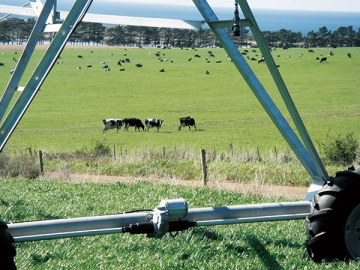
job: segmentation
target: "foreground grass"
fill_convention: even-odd
[[[19,269],[357,269],[360,265],[356,262],[345,263],[339,262],[316,264],[308,258],[304,243],[306,239],[304,221],[294,221],[272,222],[249,224],[194,228],[180,233],[175,239],[168,234],[161,240],[150,239],[142,235],[110,235],[63,239],[16,244],[17,249],[16,264]],[[7,222],[13,222],[112,214],[141,209],[152,209],[159,204],[161,199],[182,197],[188,200],[190,208],[272,202],[276,199],[256,197],[233,192],[214,190],[206,188],[193,188],[168,185],[153,185],[147,182],[139,181],[129,184],[116,183],[112,184],[81,184],[60,182],[25,180],[11,180],[1,179],[0,206],[1,219]]]

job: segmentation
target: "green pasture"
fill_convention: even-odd
[[[167,234],[160,240],[148,238],[144,235],[114,234],[21,243],[15,244],[17,253],[15,260],[18,269],[47,269],[195,269],[269,269],[273,270],[288,269],[359,269],[359,261],[343,262],[331,262],[316,264],[308,257],[305,245],[306,237],[304,220],[255,223],[191,228],[181,232],[174,238]],[[0,192],[0,219],[9,222],[14,222],[115,214],[133,210],[154,209],[164,198],[185,198],[189,203],[189,208],[195,208],[285,201],[281,198],[261,198],[238,193],[207,188],[190,187],[167,185],[155,185],[142,181],[126,184],[119,183],[107,184],[84,183],[80,184],[48,181],[18,180],[2,180]]]
[[[201,147],[206,149],[228,150],[229,144],[243,148],[286,149],[287,145],[234,66],[227,58],[223,49],[167,50],[152,48],[141,49],[103,48],[94,47],[93,49],[79,49],[65,48],[61,55],[62,63],[56,64],[4,149],[11,152],[29,148],[51,152],[70,152],[95,145],[98,141],[126,149],[159,149],[163,147],[176,148],[191,155]],[[168,234],[160,241],[141,235],[120,234],[54,240],[16,244],[17,251],[16,262],[19,269],[259,269],[359,269],[358,261],[316,264],[308,258],[305,246],[306,235],[303,220],[194,228],[180,233],[175,239]],[[153,209],[162,199],[184,197],[191,208],[284,201],[284,198],[266,198],[207,188],[154,185],[140,180],[129,184],[116,183],[108,184],[55,182],[42,180],[2,179],[0,193],[0,220],[11,222],[112,214],[141,209]],[[316,146],[328,137],[352,131],[357,137],[359,133],[359,95],[357,88],[360,82],[359,74],[360,48],[314,48],[315,53],[308,53],[307,49],[276,50],[271,52]],[[223,179],[257,179],[268,178],[275,171],[289,183],[297,185],[291,176],[297,173],[295,166],[278,164],[264,168],[265,164],[249,164],[236,160],[227,167],[209,164],[209,178],[214,179],[212,168],[216,166]],[[111,130],[102,134],[102,118],[126,118],[163,118],[164,124],[159,132],[135,132],[133,128],[128,132]],[[180,172],[189,173],[189,163],[198,168],[197,161],[185,161],[175,156],[174,162],[152,159],[146,160],[147,168],[134,160],[130,165],[124,164],[133,176],[132,167],[137,167],[139,178],[154,164],[163,162],[164,175],[174,175],[174,172],[166,172],[168,164],[173,162]],[[265,64],[248,61],[287,119],[287,113]],[[9,71],[16,66],[13,57],[19,58],[20,52],[5,50],[0,45],[0,61],[6,64],[0,68],[0,88],[4,90],[10,77]],[[84,171],[104,167],[108,174],[126,175],[125,169],[114,167],[108,161],[108,168],[98,160],[89,159],[81,165]],[[185,129],[178,131],[178,118],[191,115],[196,119],[197,131]],[[21,83],[25,84],[44,51],[37,49]],[[331,50],[334,54],[323,64],[314,58],[328,55]],[[132,61],[118,68],[117,61],[128,57]],[[103,71],[101,61],[110,65],[110,72]],[[156,51],[169,60],[159,62]],[[208,58],[207,50],[212,50],[216,58]],[[242,162],[248,177],[238,167]],[[250,48],[249,57],[261,58],[253,53]],[[135,68],[136,63],[144,64],[142,68]],[[174,178],[187,179],[181,175]],[[345,56],[350,51],[352,58]],[[284,184],[280,178],[276,183]]]
[[[144,149],[167,147],[183,147],[227,150],[230,144],[244,148],[277,149],[287,149],[286,143],[234,66],[228,59],[224,50],[217,48],[192,50],[178,49],[95,47],[91,49],[75,49],[65,47],[58,64],[54,67],[4,149],[14,151],[29,148],[56,152],[71,151],[92,145],[99,140],[118,147]],[[315,53],[309,53],[307,49],[295,48],[286,50],[278,49],[271,52],[274,58],[315,145],[326,140],[327,136],[336,136],[350,131],[359,134],[360,126],[360,93],[358,89],[360,82],[360,48],[314,48]],[[137,117],[143,121],[147,118],[160,118],[165,121],[159,133],[152,129],[149,133],[135,132],[133,128],[127,134],[122,128],[117,134],[114,129],[102,134],[102,118],[124,118]],[[291,124],[291,120],[267,69],[266,64],[248,60],[249,64]],[[21,51],[5,50],[0,45],[0,62],[5,63],[5,67],[0,67],[0,88],[4,90],[10,77],[9,71],[16,66],[13,57],[19,58]],[[179,117],[192,116],[196,121],[197,131],[186,129],[178,131]],[[36,50],[20,85],[25,84],[44,51]],[[259,49],[256,53],[249,49],[248,57],[260,58]],[[320,64],[315,58],[327,55],[328,61]],[[117,60],[129,58],[131,62],[117,66]],[[109,72],[103,71],[101,62],[106,62],[110,68]],[[210,49],[216,58],[209,58],[208,53]],[[162,62],[155,55],[158,51],[161,55]],[[140,62],[144,67],[138,68],[134,66]],[[348,52],[352,53],[352,58],[347,57]],[[328,57],[331,50],[334,55]],[[202,58],[195,58],[196,53]],[[126,71],[118,71],[122,67]],[[163,68],[166,72],[158,72]],[[83,59],[77,58],[82,55]]]

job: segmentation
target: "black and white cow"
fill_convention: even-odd
[[[135,127],[135,131],[138,130],[140,131],[140,128],[144,131],[145,126],[144,125],[140,119],[134,118],[125,118],[124,120],[123,118],[124,131],[129,131],[128,128],[132,126],[134,126]]]
[[[320,59],[320,63],[325,62],[327,61],[327,57],[323,57]]]
[[[190,131],[190,127],[193,126],[194,126],[195,130],[197,130],[196,127],[195,123],[195,119],[192,117],[189,116],[187,117],[180,118],[180,124],[178,130],[180,131],[182,126],[183,127],[188,126]]]
[[[158,128],[157,129],[158,132],[161,126],[162,126],[163,120],[156,118],[154,119],[145,119],[145,131],[149,131],[150,128],[154,127]]]
[[[107,133],[105,132],[110,129],[114,129],[116,128],[118,133],[119,128],[120,130],[123,124],[123,121],[120,119],[103,119],[103,123],[104,125],[103,129],[103,133]]]

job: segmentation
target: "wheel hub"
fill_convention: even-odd
[[[350,255],[353,259],[357,259],[360,255],[360,203],[358,206],[353,209],[348,218],[346,223],[345,230],[345,243],[348,251]]]

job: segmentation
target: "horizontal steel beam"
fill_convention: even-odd
[[[191,29],[202,29],[203,21],[191,20],[169,19],[159,18],[155,18],[135,17],[127,16],[107,15],[99,14],[87,13],[81,21],[88,22],[99,23],[117,25],[129,25],[151,27],[164,27],[168,28]],[[38,16],[33,9],[24,7],[19,7],[4,5],[0,5],[0,13],[8,13],[15,14],[32,17],[36,17]],[[59,26],[55,24],[51,26],[47,26],[46,31],[59,31]],[[60,19],[64,19],[68,16],[69,12],[65,11],[58,11],[59,17]]]
[[[126,213],[122,214],[75,218],[69,219],[59,219],[40,221],[25,222],[8,224],[8,231],[13,237],[15,242],[22,242],[81,236],[85,236],[99,234],[119,233],[123,232],[122,228],[127,227],[131,224],[146,222],[151,219],[153,212],[144,212],[142,213]],[[197,226],[224,225],[228,224],[254,222],[275,221],[305,218],[310,212],[310,207],[311,203],[307,201],[291,202],[247,205],[227,206],[189,209],[188,214],[182,219],[189,221],[196,221]]]

